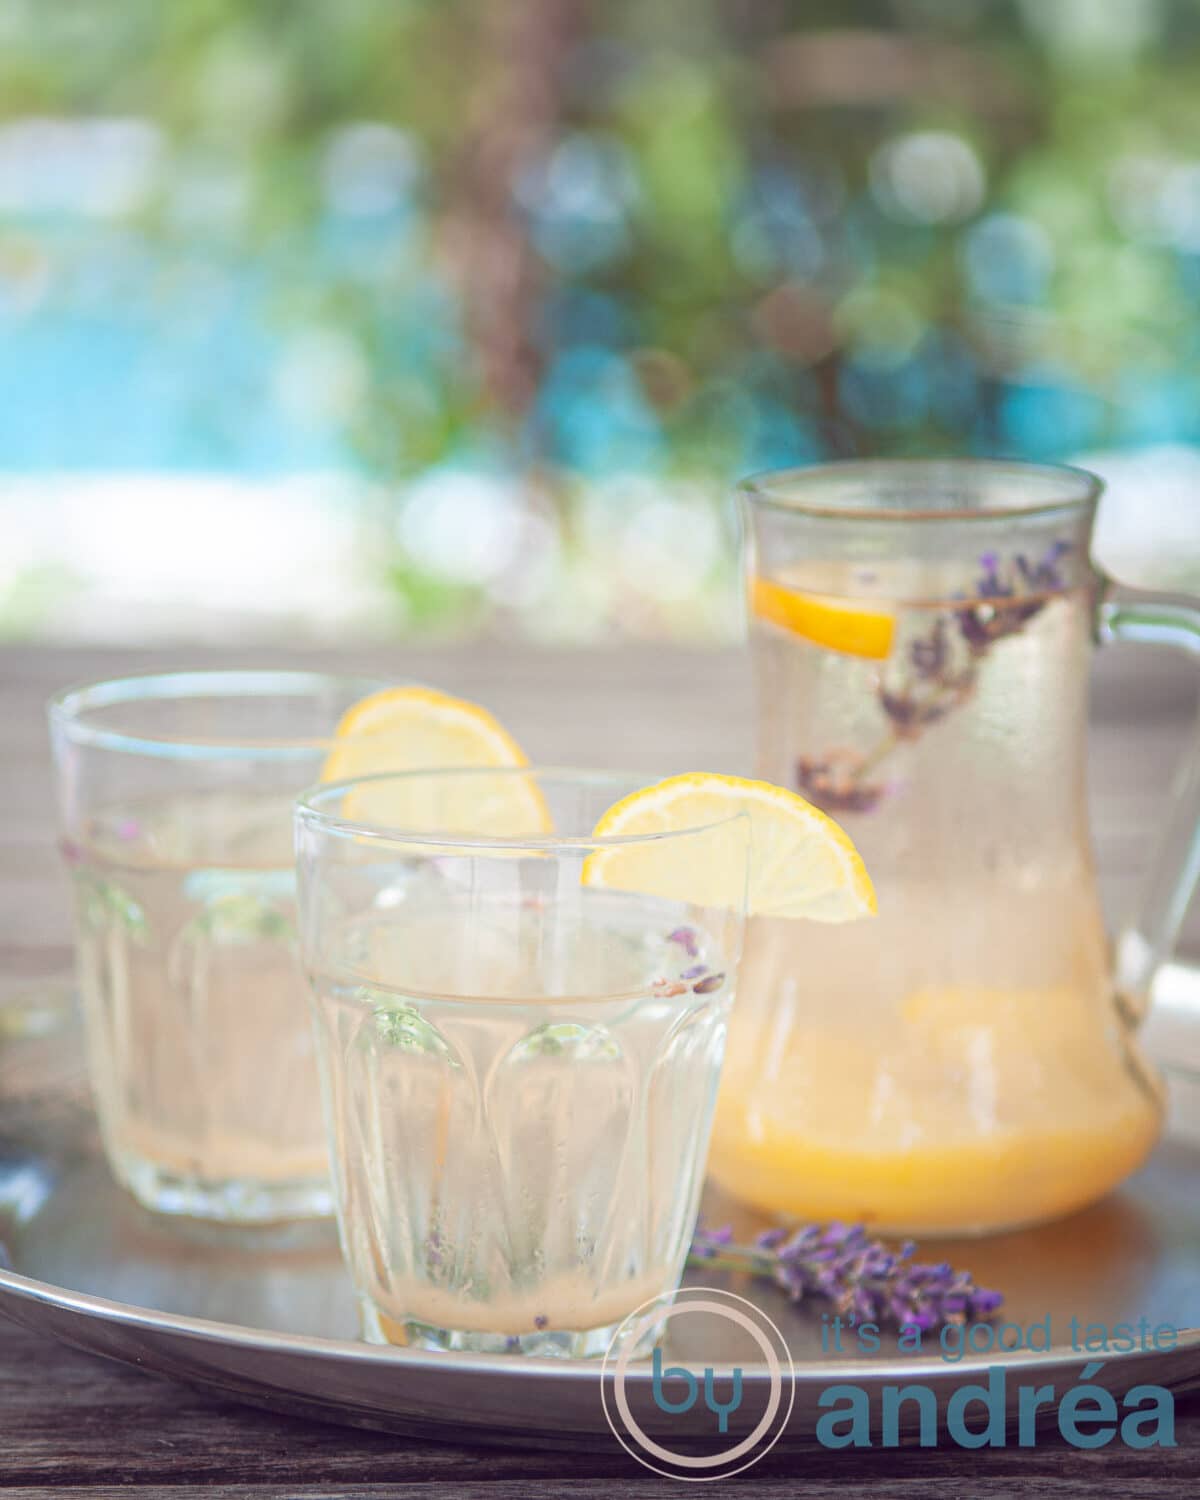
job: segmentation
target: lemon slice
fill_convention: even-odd
[[[749,580],[750,611],[757,617],[824,647],[847,654],[877,660],[885,659],[891,653],[895,631],[895,620],[891,611],[795,591],[771,580],[756,577]]]
[[[736,814],[747,814],[750,837],[750,868],[747,910],[751,915],[847,922],[876,912],[876,896],[862,860],[849,837],[832,819],[793,793],[769,783],[716,774],[694,773],[669,778],[627,796],[606,811],[593,830],[596,838],[675,833],[716,825]],[[722,846],[717,826],[693,837],[653,839],[597,850],[585,860],[582,878],[586,885],[633,891],[675,901],[735,908],[741,905],[740,875],[743,866],[731,837]]]
[[[529,760],[508,731],[483,707],[424,686],[386,688],[359,701],[344,714],[335,731],[335,743],[322,766],[321,782],[346,780],[411,770],[522,768]],[[494,837],[534,836],[554,831],[549,810],[535,776],[501,775],[408,779],[399,777],[364,783],[347,790],[340,809],[347,818],[413,832],[452,832]]]

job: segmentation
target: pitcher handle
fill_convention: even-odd
[[[1145,1016],[1155,975],[1171,955],[1200,876],[1200,721],[1198,717],[1190,748],[1181,761],[1169,801],[1167,815],[1148,874],[1135,908],[1116,939],[1116,979],[1118,991],[1137,1019]],[[1200,658],[1200,609],[1147,595],[1107,600],[1100,605],[1097,634],[1101,645],[1112,641],[1172,645]]]

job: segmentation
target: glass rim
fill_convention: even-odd
[[[190,698],[274,698],[315,696],[324,687],[360,688],[359,698],[390,686],[404,686],[404,682],[359,674],[270,667],[266,668],[200,668],[128,674],[121,677],[78,682],[61,689],[47,700],[46,710],[52,727],[61,731],[73,744],[169,759],[206,759],[217,757],[264,759],[325,753],[359,736],[336,737],[332,732],[322,736],[234,736],[203,739],[193,736],[132,732],[90,722],[86,715],[93,710],[158,700],[165,702]]]
[[[1102,478],[1081,466],[1000,458],[960,456],[939,458],[900,457],[845,460],[756,472],[736,482],[736,491],[753,506],[822,519],[875,523],[942,521],[984,525],[1020,518],[1077,512],[1094,506],[1105,488]],[[885,507],[859,498],[836,503],[819,491],[841,478],[879,479],[889,473],[914,480],[924,470],[932,481],[957,472],[1058,482],[1063,492],[1053,498],[1019,499],[986,505],[935,507],[914,505]],[[785,496],[777,492],[784,483],[813,491]]]
[[[580,854],[590,850],[645,844],[707,833],[740,822],[749,823],[748,813],[738,810],[705,823],[641,834],[595,836],[585,833],[571,834],[489,835],[447,830],[409,830],[399,826],[341,816],[320,807],[320,801],[340,798],[348,789],[395,781],[496,776],[529,776],[541,781],[556,781],[596,787],[612,784],[619,797],[668,779],[671,773],[655,774],[569,767],[524,765],[487,767],[433,767],[385,772],[317,784],[300,793],[293,802],[293,824],[337,836],[389,844],[426,846],[444,851],[478,852],[525,850],[535,853]]]

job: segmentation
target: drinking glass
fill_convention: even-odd
[[[49,713],[61,818],[61,851],[71,877],[90,1075],[106,1154],[116,1178],[150,1209],[217,1220],[260,1221],[330,1213],[332,1202],[305,988],[296,957],[291,803],[298,792],[318,777],[338,719],[351,704],[383,685],[375,680],[293,672],[206,671],[136,677],[72,689],[52,700]]]
[[[302,952],[311,987],[341,1235],[368,1340],[429,1348],[574,1356],[601,1356],[627,1313],[679,1283],[694,1225],[744,914],[589,884],[589,856],[629,841],[591,837],[598,816],[637,782],[598,773],[470,770],[370,778],[318,788],[298,802],[296,832]],[[662,834],[691,866],[721,861],[739,890],[744,889],[748,839],[744,815],[709,827]]]
[[[1053,1218],[1100,1197],[1144,1161],[1161,1128],[1160,1088],[1133,1035],[1155,967],[1170,949],[1199,866],[1200,766],[1191,764],[1144,908],[1123,937],[1116,973],[1103,926],[1086,815],[1085,745],[1088,662],[1096,639],[1159,640],[1200,647],[1200,616],[1160,601],[1116,600],[1088,555],[1099,480],[1078,469],[968,460],[852,463],[766,475],[742,485],[761,774],[800,792],[845,824],[878,889],[878,918],[865,928],[752,922],[714,1133],[711,1171],[733,1193],[772,1210],[925,1234],[990,1230]]]

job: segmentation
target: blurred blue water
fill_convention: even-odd
[[[97,256],[57,277],[50,293],[32,310],[0,306],[0,469],[10,472],[137,470],[221,470],[248,474],[292,472],[337,466],[346,460],[345,446],[326,431],[289,421],[272,388],[280,337],[270,321],[263,275],[249,267],[171,266],[145,252],[123,256],[100,270]]]
[[[415,271],[401,288],[369,290],[380,261],[395,253],[396,239],[330,225],[311,255],[279,250],[260,262],[156,246],[129,232],[43,230],[39,244],[48,265],[40,295],[23,301],[0,286],[0,472],[142,470],[277,475],[359,467],[368,462],[356,440],[365,424],[394,423],[396,455],[405,453],[405,421],[441,421],[465,355],[453,299],[431,275]],[[1000,379],[981,368],[979,352],[956,330],[927,325],[907,352],[869,343],[847,350],[837,364],[837,413],[830,418],[814,375],[765,351],[732,353],[730,368],[691,389],[682,422],[655,407],[636,368],[637,311],[612,293],[584,285],[550,287],[531,331],[543,361],[541,387],[510,456],[517,465],[534,455],[586,480],[616,471],[661,473],[689,457],[720,482],[739,470],[815,461],[851,446],[867,452],[936,432],[939,445],[1053,460],[1101,443],[1125,447],[1200,440],[1200,380],[1188,368],[1129,369],[1103,390],[1082,385],[1077,372],[1043,362]],[[973,275],[981,281],[997,277],[996,248],[1021,241],[1011,222],[1001,218],[979,232]],[[1038,293],[1037,245],[1009,263],[1003,290],[1014,297]],[[363,283],[355,319],[342,319],[323,302],[351,265]],[[487,434],[467,420],[424,463],[475,449]],[[335,378],[350,378],[351,394],[341,405],[326,398]],[[307,352],[294,371],[297,340]]]

